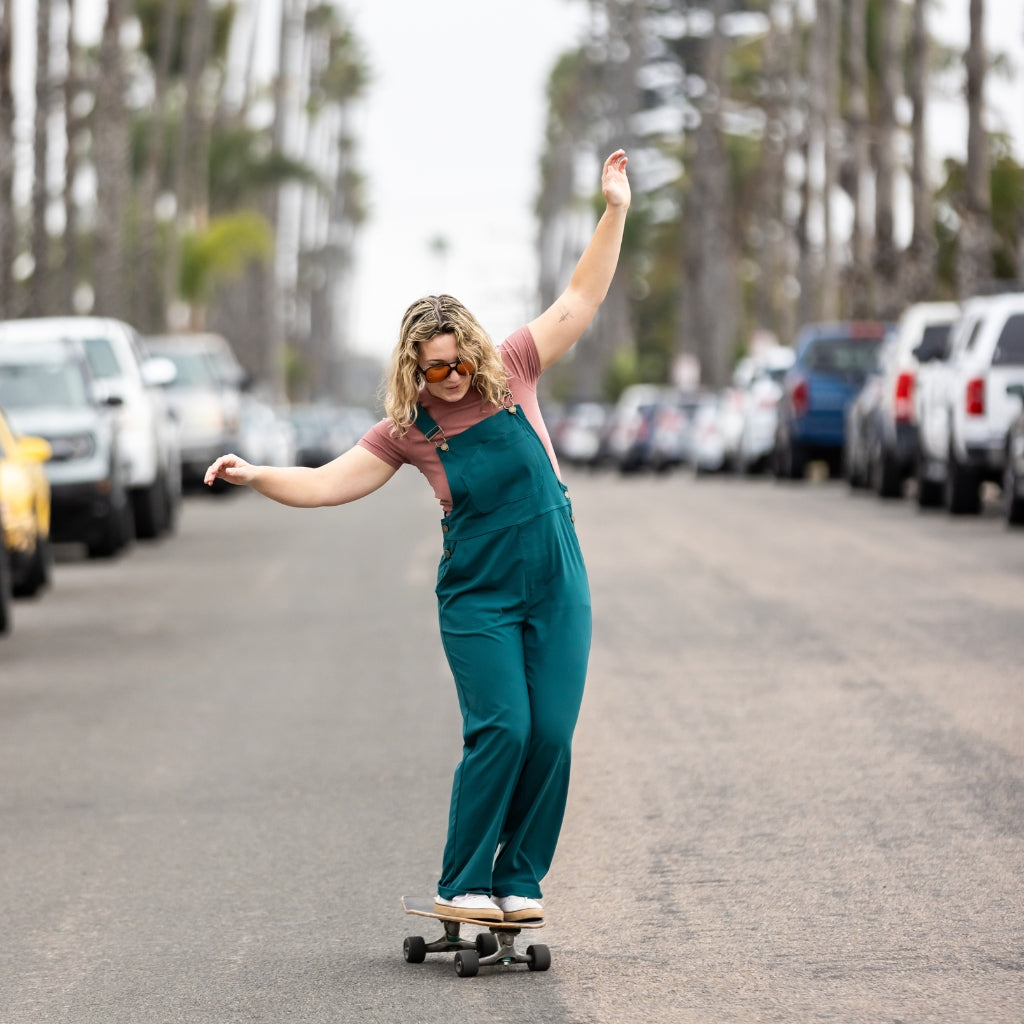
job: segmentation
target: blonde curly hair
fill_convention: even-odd
[[[407,309],[402,319],[398,342],[393,352],[391,365],[385,387],[384,404],[386,414],[392,421],[392,436],[405,436],[416,417],[419,393],[424,380],[419,365],[419,345],[441,334],[454,334],[459,358],[471,363],[474,368],[471,384],[481,395],[483,404],[499,407],[503,405],[508,391],[507,373],[496,348],[486,331],[463,304],[449,294],[427,296],[412,303]]]

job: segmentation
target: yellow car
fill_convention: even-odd
[[[17,596],[32,596],[49,582],[51,573],[50,530],[50,486],[43,465],[51,456],[50,444],[40,438],[15,435],[0,409],[0,533],[5,551],[11,591]]]

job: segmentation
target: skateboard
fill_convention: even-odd
[[[402,897],[402,907],[406,914],[431,918],[442,921],[444,925],[444,934],[440,939],[429,943],[419,936],[411,936],[404,939],[403,953],[407,963],[422,963],[427,953],[455,953],[454,962],[456,974],[461,977],[474,977],[482,966],[506,967],[525,963],[530,971],[547,971],[551,962],[550,951],[546,945],[536,944],[528,946],[524,954],[515,950],[515,940],[522,930],[541,928],[545,923],[543,919],[530,919],[504,923],[478,919],[454,918],[438,913],[432,897]],[[471,941],[461,936],[461,926],[466,924],[485,929]]]

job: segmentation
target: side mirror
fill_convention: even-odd
[[[153,387],[164,387],[173,383],[177,376],[177,369],[172,360],[161,356],[155,356],[146,360],[142,366],[142,378],[146,386]]]
[[[23,436],[18,439],[18,448],[20,457],[27,462],[44,463],[52,457],[52,450],[50,444],[42,438],[31,436]]]

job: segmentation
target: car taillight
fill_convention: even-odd
[[[790,384],[790,398],[793,409],[794,416],[802,416],[808,411],[810,399],[809,392],[809,385],[806,379],[802,378],[797,378]]]
[[[985,412],[985,382],[983,378],[977,378],[969,381],[966,386],[965,399],[966,414],[972,416],[983,416]]]
[[[895,417],[897,421],[908,422],[913,419],[914,412],[913,399],[914,375],[909,372],[903,372],[897,377],[895,391]]]

